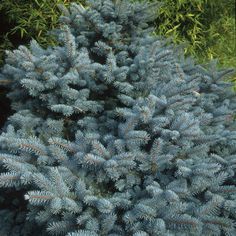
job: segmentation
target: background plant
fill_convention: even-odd
[[[214,1],[208,0],[195,0],[191,1],[185,0],[164,0],[162,7],[157,14],[156,27],[155,33],[159,35],[164,35],[172,38],[175,43],[187,42],[190,44],[185,48],[185,52],[195,56],[202,61],[217,57],[221,65],[230,66],[235,66],[234,54],[235,50],[235,36],[234,32],[235,22],[234,18],[235,10],[235,5],[233,0],[218,0]],[[5,33],[2,37],[1,52],[5,49],[13,46],[11,42],[15,38],[22,41],[29,41],[33,36],[42,45],[55,44],[54,40],[46,34],[47,30],[52,29],[56,27],[59,14],[57,4],[62,3],[68,5],[71,0],[58,0],[48,1],[44,0],[22,1],[2,0],[0,4],[0,11],[5,24],[10,24],[8,29],[6,29]],[[84,0],[76,0],[84,5]],[[227,41],[227,48],[224,47]]]
[[[34,0],[30,1],[24,0],[2,0],[0,4],[1,19],[3,23],[2,35],[0,38],[1,42],[0,47],[0,62],[2,62],[4,55],[4,50],[12,48],[16,48],[18,45],[28,43],[34,37],[42,46],[55,45],[55,41],[52,36],[47,34],[48,30],[53,29],[58,26],[58,19],[60,12],[57,5],[62,3],[66,6],[73,1],[69,0],[53,0],[49,1],[45,0]],[[80,3],[84,3],[84,0],[77,0],[76,2]]]
[[[199,62],[205,62],[213,58],[218,58],[220,66],[232,66],[236,67],[235,56],[235,5],[233,0],[217,0],[213,1],[209,0],[195,0],[191,1],[185,0],[164,0],[162,6],[157,14],[158,16],[155,25],[155,34],[167,36],[172,38],[174,43],[185,43],[185,53],[192,55],[197,58]],[[47,31],[56,27],[58,23],[59,10],[56,5],[60,3],[68,5],[72,0],[51,0],[53,1],[42,0],[22,1],[18,0],[2,0],[0,4],[1,19],[5,28],[2,33],[0,47],[0,63],[2,63],[5,48],[13,48],[22,43],[27,43],[31,38],[35,38],[42,46],[55,45],[55,40],[49,35],[47,35]],[[85,0],[78,0],[74,2],[85,4]],[[133,0],[133,2],[137,1],[141,2],[144,0]],[[158,0],[149,0],[153,2]]]
[[[236,66],[235,57],[235,5],[233,0],[214,1],[208,0],[195,0],[191,1],[185,0],[164,0],[163,5],[160,9],[155,25],[156,25],[156,29],[155,33],[158,35],[164,35],[172,38],[174,43],[187,43],[185,50],[185,54],[192,55],[195,57],[201,62],[205,62],[213,58],[218,58],[221,66]],[[225,44],[227,41],[227,49]]]

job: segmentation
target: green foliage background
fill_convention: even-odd
[[[188,44],[185,48],[185,53],[192,55],[197,58],[199,62],[206,62],[214,58],[218,58],[221,66],[232,66],[236,67],[236,46],[235,13],[235,1],[233,0],[177,0],[165,0],[163,5],[160,10],[156,23],[156,34],[159,34],[172,37],[175,43],[179,43],[184,42]]]
[[[3,23],[4,27],[0,36],[0,64],[2,64],[4,59],[4,51],[7,49],[11,49],[15,48],[21,44],[27,44],[34,37],[42,46],[53,45],[56,43],[53,38],[53,37],[47,34],[48,30],[55,29],[58,25],[58,18],[61,13],[57,6],[58,4],[62,4],[67,5],[74,0],[29,0],[1,0],[0,5],[0,19]],[[78,3],[84,4],[84,0],[75,1]]]
[[[185,43],[185,55],[193,55],[201,64],[214,58],[218,58],[220,67],[227,67],[231,66],[236,67],[236,40],[235,17],[235,0],[162,0],[163,5],[157,13],[158,16],[155,23],[155,30],[154,34],[171,37],[173,42],[178,43]],[[60,13],[57,4],[62,3],[67,5],[74,0],[31,0],[2,0],[0,4],[0,10],[2,21],[7,26],[0,39],[0,64],[3,60],[4,50],[17,47],[20,44],[29,42],[30,38],[36,38],[43,46],[55,44],[53,38],[45,33],[49,30],[57,27],[57,20]],[[75,0],[78,3],[85,4],[85,0]],[[131,0],[134,1],[143,1],[145,0]],[[149,0],[151,2],[158,0]]]

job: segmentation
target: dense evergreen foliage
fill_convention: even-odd
[[[236,188],[235,184],[236,160],[236,124],[233,118],[236,107],[236,97],[232,89],[232,84],[223,80],[233,73],[233,69],[217,70],[214,61],[206,68],[197,64],[190,58],[184,58],[182,50],[166,43],[167,41],[149,34],[154,30],[147,25],[154,20],[159,3],[132,3],[122,0],[88,0],[86,9],[79,4],[72,3],[68,9],[60,5],[63,14],[60,19],[61,27],[53,31],[59,45],[42,48],[35,40],[31,41],[30,47],[21,46],[16,50],[7,52],[6,62],[1,72],[1,77],[10,91],[8,95],[15,113],[9,117],[0,136],[0,184],[1,190],[0,235],[31,235],[104,236],[132,235],[136,236],[157,235],[166,236],[183,235],[235,235]]]

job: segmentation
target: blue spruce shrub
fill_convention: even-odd
[[[15,114],[7,120],[0,136],[0,184],[2,196],[0,200],[0,235],[55,235],[78,236],[143,236],[236,235],[235,223],[236,215],[236,185],[235,177],[236,167],[236,126],[233,117],[236,107],[236,96],[225,78],[233,73],[232,69],[217,71],[215,61],[206,66],[196,65],[191,58],[184,58],[182,50],[166,44],[167,41],[150,35],[153,29],[149,26],[155,16],[158,3],[130,3],[123,0],[90,0],[88,9],[72,2],[68,10],[62,5],[61,28],[52,32],[60,42],[59,46],[43,49],[33,39],[29,48],[22,46],[12,52],[7,51],[6,62],[1,72],[1,80],[8,81],[9,94]]]

